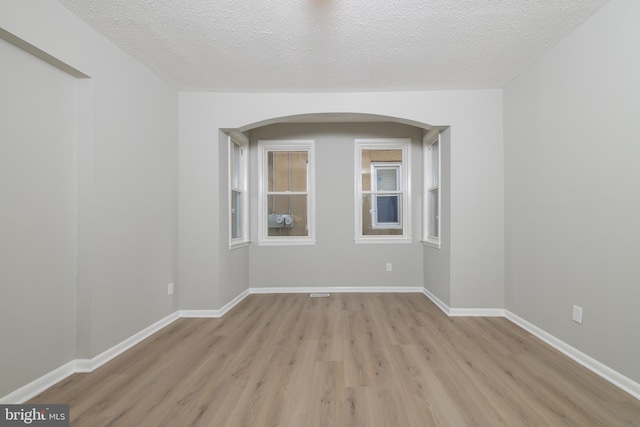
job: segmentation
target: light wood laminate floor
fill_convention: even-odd
[[[90,374],[75,374],[33,399],[30,403],[69,403],[72,426],[283,426],[300,427],[323,426],[341,427],[452,426],[640,426],[640,402],[556,351],[504,318],[448,318],[423,294],[333,294],[328,298],[311,298],[306,294],[278,294],[274,295],[250,295],[221,319],[180,319]]]

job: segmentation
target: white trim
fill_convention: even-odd
[[[442,228],[442,145],[439,130],[432,128],[423,138],[423,158],[424,184],[423,205],[423,244],[439,249],[440,247]],[[438,219],[437,224],[437,236],[429,236],[429,215],[430,211],[429,196],[429,192],[436,188],[438,192],[438,209],[436,213]],[[437,143],[438,145],[438,154],[437,165],[438,169],[437,186],[430,186],[431,176],[431,170],[433,163],[432,155],[433,157],[432,146]]]
[[[160,330],[179,318],[178,311],[169,315],[91,359],[75,359],[5,396],[0,399],[0,404],[16,403],[20,404],[28,400],[71,375],[75,373],[91,372],[140,342],[156,332]]]
[[[423,288],[419,287],[349,287],[351,286],[337,287],[277,287],[255,288],[250,288],[249,291],[252,294],[267,294],[296,293],[421,293]]]
[[[219,315],[218,317],[222,317],[223,316],[243,300],[250,294],[250,290],[246,289],[241,293],[230,301],[217,311],[218,311]]]
[[[91,359],[76,359],[76,372],[91,372],[124,352],[163,328],[167,326],[179,318],[179,312],[174,312],[137,333],[119,343],[95,357]]]
[[[20,404],[30,399],[71,375],[77,372],[76,367],[76,361],[72,360],[64,365],[42,376],[22,387],[12,392],[5,396],[0,398],[0,404]]]
[[[315,245],[315,173],[315,140],[258,140],[258,238],[256,243],[261,246]],[[308,151],[307,188],[305,192],[277,192],[277,194],[288,195],[303,194],[307,195],[307,236],[268,236],[268,227],[267,202],[268,192],[266,186],[267,176],[266,163],[268,158],[267,151]]]
[[[429,247],[440,250],[441,249],[441,245],[440,243],[428,240],[422,240],[423,247],[424,246]]]
[[[249,143],[248,139],[238,132],[234,131],[229,133],[227,146],[228,156],[228,160],[227,165],[228,171],[228,225],[229,231],[228,235],[229,243],[229,250],[247,246],[250,242],[249,215],[249,192],[248,188],[249,182]],[[233,239],[233,219],[232,215],[233,195],[234,191],[240,192],[241,196],[242,212],[240,219],[241,222],[242,236],[238,238]],[[240,149],[239,167],[240,169],[239,173],[240,187],[233,187],[232,161],[234,145],[238,145]]]
[[[240,243],[231,243],[229,246],[229,251],[242,248],[246,247],[250,245],[251,241],[244,241]]]
[[[448,316],[450,311],[450,310],[449,306],[432,293],[432,292],[425,288],[422,288],[422,293],[426,296],[439,308]]]
[[[411,153],[412,145],[412,138],[377,138],[375,139],[355,139],[354,146],[354,240],[356,244],[412,243],[412,238],[412,157]],[[400,189],[395,193],[402,194],[402,216],[401,223],[402,235],[362,235],[363,218],[362,201],[363,194],[373,192],[373,183],[370,191],[362,191],[362,150],[383,150],[385,149],[402,150],[402,158],[400,172]]]
[[[83,372],[91,372],[179,318],[187,317],[218,318],[223,316],[250,294],[303,293],[379,293],[422,293],[447,315],[452,317],[461,316],[504,317],[548,344],[552,347],[634,397],[640,401],[640,384],[621,374],[511,312],[503,309],[479,309],[451,308],[430,291],[422,287],[346,287],[292,287],[250,288],[244,291],[218,310],[180,310],[171,314],[95,357],[91,359],[79,359],[73,360],[24,386],[0,398],[0,404],[21,404],[73,374]]]
[[[640,401],[640,384],[632,380],[568,344],[513,313],[509,311],[505,311],[505,317],[515,324],[524,329],[581,365],[628,393]]]

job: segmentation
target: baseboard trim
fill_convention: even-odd
[[[461,316],[504,317],[603,378],[636,398],[640,401],[640,385],[628,378],[511,312],[503,309],[487,309],[451,308],[426,288],[410,287],[304,287],[280,288],[249,288],[233,299],[218,310],[178,310],[91,359],[75,359],[5,396],[0,398],[0,404],[21,404],[71,375],[75,373],[91,372],[124,352],[179,318],[218,318],[223,316],[250,294],[297,293],[309,293],[318,292],[322,293],[359,292],[374,293],[378,292],[393,293],[422,293],[449,317]]]
[[[250,294],[250,291],[251,290],[247,289],[244,291],[222,307],[219,311],[219,317],[223,316],[243,300]]]
[[[91,359],[75,359],[5,396],[0,399],[0,404],[5,404],[16,403],[20,404],[34,397],[43,391],[75,373],[82,373],[91,372],[129,349],[156,332],[167,326],[178,318],[178,313],[174,312],[139,332],[119,343],[95,357]]]
[[[422,293],[425,295],[445,313],[448,317],[505,317],[505,310],[492,308],[451,308],[426,288],[422,288]]]
[[[568,344],[547,332],[513,313],[509,311],[505,311],[505,317],[515,324],[527,331],[575,361],[639,400],[640,400],[640,384],[632,380]]]
[[[640,384],[623,375],[552,335],[538,327],[507,310],[501,309],[481,309],[451,308],[431,292],[424,287],[423,293],[449,317],[461,316],[498,317],[504,317],[535,336],[570,358],[631,395],[640,401]]]
[[[110,348],[92,359],[76,359],[76,372],[91,372],[101,366],[113,359],[124,352],[173,322],[179,318],[178,312],[174,312],[121,342]]]
[[[434,294],[426,288],[422,288],[422,293],[426,296],[439,308],[448,316],[449,316],[450,310],[449,306],[440,299]]]
[[[76,373],[76,361],[72,360],[64,365],[50,372],[5,396],[0,398],[0,404],[9,404],[22,403],[30,399],[71,375]]]
[[[348,287],[350,286],[338,287],[279,287],[257,288],[250,288],[248,293],[255,294],[267,294],[290,293],[422,293],[424,288],[418,287]]]

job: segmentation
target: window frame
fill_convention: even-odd
[[[250,212],[249,207],[249,193],[248,189],[249,177],[249,169],[248,165],[249,157],[249,141],[243,134],[234,134],[228,136],[228,182],[229,250],[237,249],[246,246],[250,244],[249,217]],[[242,208],[240,221],[241,229],[241,237],[234,237],[233,204],[233,199],[234,193],[240,193],[240,199]],[[238,174],[238,186],[235,186],[234,174],[235,170],[234,165],[234,146],[239,146],[240,156],[238,160],[239,171]]]
[[[401,202],[398,207],[398,222],[386,222],[380,223],[378,215],[378,198],[398,195],[402,186],[402,162],[371,162],[371,183],[372,187],[371,194],[372,194],[371,203],[372,228],[377,229],[403,229],[403,211]],[[377,181],[378,171],[382,169],[394,169],[396,173],[396,180],[397,186],[396,190],[382,190],[378,189],[378,179]]]
[[[354,194],[355,218],[354,243],[359,244],[403,244],[412,243],[411,222],[411,138],[378,138],[374,139],[356,139],[354,146],[354,173]],[[372,228],[383,229],[401,229],[404,233],[400,235],[366,235],[362,234],[363,220],[363,197],[367,194],[384,194],[373,190],[373,172],[372,176],[372,191],[363,191],[362,178],[362,155],[364,150],[401,150],[403,159],[399,162],[384,162],[388,165],[399,165],[399,189],[390,193],[399,194],[401,198],[399,218],[401,223],[394,227],[387,225],[373,227],[375,222],[372,216]],[[374,167],[372,162],[372,172]],[[372,211],[374,207],[372,203]]]
[[[259,190],[258,203],[258,238],[257,245],[262,246],[281,246],[312,245],[316,244],[315,233],[315,140],[258,140],[258,186]],[[274,195],[298,195],[307,194],[307,236],[268,236],[268,197]],[[269,152],[305,151],[308,153],[307,164],[307,189],[304,193],[299,191],[268,192],[268,169],[267,165]]]
[[[442,197],[442,144],[439,130],[435,130],[427,133],[423,138],[424,168],[424,205],[423,244],[438,249],[441,247],[442,229],[442,217],[441,213],[442,209],[442,205],[441,201]],[[437,209],[433,210],[430,201],[430,193],[437,191]],[[437,226],[436,235],[430,234],[430,225],[434,212]],[[435,176],[433,171],[434,165],[437,169]],[[435,145],[438,150],[433,150]],[[437,158],[433,157],[437,154]]]

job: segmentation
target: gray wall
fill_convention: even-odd
[[[423,254],[424,288],[425,288],[448,306],[451,306],[451,222],[450,214],[451,202],[451,129],[447,127],[440,136],[441,170],[441,181],[440,185],[441,199],[441,224],[440,247],[439,249],[428,246],[424,246]]]
[[[504,89],[505,116],[506,308],[635,381],[640,381],[640,316],[640,269],[638,243],[640,239],[640,147],[638,133],[640,110],[640,59],[638,53],[640,3],[634,0],[613,0],[600,11]],[[584,322],[580,325],[571,321],[573,303],[583,308]]]
[[[0,223],[0,336],[2,340],[0,355],[0,397],[20,386],[74,359],[76,350],[76,230],[77,226],[76,179],[78,88],[77,79],[0,39],[0,94]]]
[[[220,260],[218,280],[219,285],[219,301],[222,306],[241,294],[250,287],[250,250],[248,246],[239,247],[229,250],[229,194],[229,175],[228,160],[229,136],[223,132],[219,132],[219,181],[220,185],[219,192],[219,210],[220,214],[219,221],[220,237],[218,241],[219,246]],[[248,173],[253,173],[250,164]]]
[[[251,146],[255,147],[259,139],[315,139],[316,227],[316,245],[304,246],[276,247],[251,245],[250,281],[252,287],[375,286],[423,286],[421,231],[422,179],[422,129],[395,123],[332,123],[328,124],[280,124],[261,127],[251,131]],[[412,228],[413,244],[354,244],[354,140],[358,138],[380,138],[385,137],[412,138]],[[257,150],[253,149],[251,155],[252,173],[251,180],[251,193],[256,196],[258,191],[257,160]],[[252,240],[257,242],[257,197],[253,197],[251,209]],[[393,263],[393,272],[385,271],[387,261]]]
[[[11,45],[2,42],[2,79],[0,146],[3,178],[0,184],[3,211],[0,223],[2,260],[0,324],[3,328],[2,339],[14,337],[12,349],[0,353],[0,397],[76,358],[92,358],[178,309],[178,295],[167,296],[167,285],[177,277],[177,219],[175,215],[177,190],[178,92],[93,30],[57,2],[7,0],[0,3],[0,35],[31,51],[38,50],[46,57],[83,73],[88,77],[76,80]],[[47,344],[34,350],[34,341]]]

